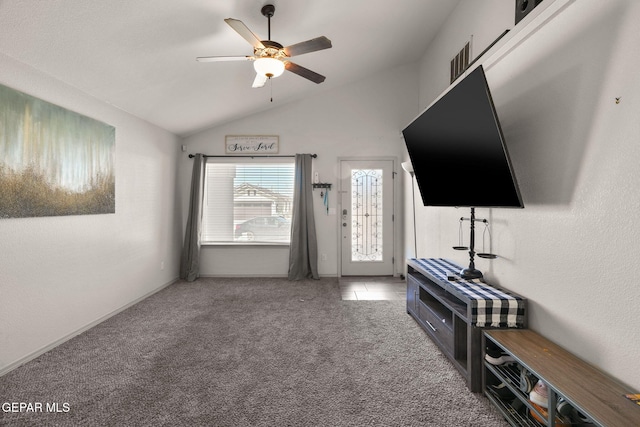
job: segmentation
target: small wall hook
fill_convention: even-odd
[[[616,97],[615,99],[615,103],[618,104],[620,104],[621,97]]]

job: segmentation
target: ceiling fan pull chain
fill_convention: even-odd
[[[273,100],[273,87],[272,78],[269,78],[270,88],[270,101],[272,104]]]

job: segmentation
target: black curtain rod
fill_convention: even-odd
[[[296,155],[202,155],[206,158],[212,157],[229,158],[256,158],[254,157],[267,158],[272,157],[279,158],[277,157],[284,158],[292,158]],[[193,154],[189,154],[188,158],[193,158],[196,156]],[[317,154],[311,154],[311,158],[317,158]]]

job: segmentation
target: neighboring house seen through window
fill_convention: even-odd
[[[294,159],[282,158],[236,159],[210,158],[206,165],[206,169],[202,240],[204,244],[262,244],[267,243],[288,244],[290,240],[291,216],[293,197],[294,171]]]

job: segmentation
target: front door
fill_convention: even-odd
[[[340,188],[341,267],[341,276],[378,276],[393,275],[394,244],[393,215],[394,210],[393,160],[340,160],[341,177]]]

